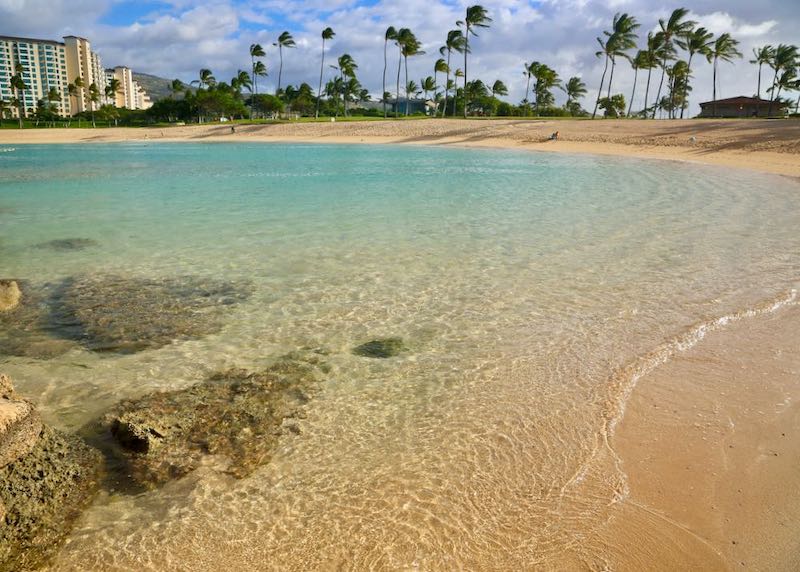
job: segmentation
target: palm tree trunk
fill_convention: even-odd
[[[604,83],[605,76],[608,68],[608,64],[609,58],[607,54],[606,57],[604,71],[601,77],[601,84],[598,93],[594,110],[592,116],[593,120],[596,116],[597,110],[599,105],[599,101],[601,97]]]
[[[387,111],[385,94],[386,92],[386,82],[387,60],[387,53],[388,39],[385,39],[384,52],[384,62],[383,77],[382,86],[383,112],[384,118],[387,118]]]
[[[712,90],[713,112],[714,117],[718,116],[717,115],[717,108],[716,99],[717,101],[716,92],[716,81],[717,63],[717,59],[715,56],[713,63],[713,70],[712,79],[713,83]]]
[[[666,67],[666,56],[662,63],[662,73],[659,85],[659,88],[657,92],[656,100],[654,104],[654,108],[652,116],[655,120],[656,109],[657,110],[661,92],[662,91],[663,83],[665,75]]]
[[[760,99],[760,87],[761,79],[762,63],[759,63],[758,70],[757,94],[757,98]]]
[[[282,66],[282,47],[279,43],[279,55],[280,59],[279,72],[279,78],[278,85],[276,91],[276,97],[279,93],[281,88]]]
[[[687,69],[686,86],[685,93],[681,110],[680,118],[683,119],[685,110],[688,106],[688,92],[689,94],[688,85],[689,79],[691,76],[691,66],[693,55],[691,53],[688,62]]]
[[[398,61],[397,75],[396,94],[395,118],[399,118],[399,90],[400,78],[402,62],[402,50],[400,47],[400,53]]]
[[[648,109],[647,103],[649,96],[649,91],[650,83],[651,79],[652,67],[648,67],[648,73],[646,89],[644,105],[644,118],[647,119],[647,107]],[[652,65],[651,61],[648,65]]]
[[[611,72],[609,78],[608,88],[607,92],[607,96],[610,100],[611,95],[611,91],[613,79],[613,77],[615,69],[615,57],[612,57],[611,60],[612,64],[611,68]]]
[[[319,111],[320,103],[322,95],[321,92],[323,75],[324,63],[324,52],[325,40],[323,36],[322,43],[321,64],[320,69],[319,84],[317,98],[316,109],[315,114],[315,118],[319,118]]]
[[[406,97],[405,116],[409,116],[409,100],[408,81],[407,58],[407,56],[404,56],[405,78],[406,88],[405,93]]]
[[[526,106],[528,109],[530,107],[529,95],[530,91],[530,83],[531,75],[528,71],[527,73],[526,94],[525,98]],[[526,117],[528,114],[528,110],[527,108],[526,111]]]
[[[772,87],[772,97],[770,98],[770,102],[768,108],[768,117],[771,116],[772,112],[773,103],[775,100],[775,88],[777,81],[778,70],[776,67],[773,80]]]
[[[464,63],[464,88],[463,92],[464,96],[464,117],[466,120],[468,113],[467,114],[468,105],[468,96],[466,87],[468,75],[467,66],[469,47],[469,38],[470,28],[468,24],[466,26],[465,40]]]
[[[446,80],[444,94],[445,94],[443,107],[442,112],[442,117],[443,119],[446,115],[447,101],[448,97],[449,85],[450,61],[451,51],[448,47],[447,69]]]
[[[634,67],[635,73],[635,77],[634,79],[632,93],[628,111],[627,116],[630,117],[634,100],[636,88],[636,85],[638,77],[638,67],[636,67],[635,69]]]

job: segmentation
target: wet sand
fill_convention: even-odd
[[[499,120],[422,119],[424,120],[288,123],[257,125],[238,125],[234,134],[228,124],[191,125],[160,128],[36,129],[23,130],[5,129],[0,132],[0,144],[147,141],[260,141],[268,142],[293,141],[331,143],[392,143],[516,148],[555,152],[584,153],[692,161],[800,177],[800,120],[694,120],[658,121],[622,120],[541,120],[509,119]],[[557,130],[559,141],[548,141],[548,136]]]
[[[676,356],[640,380],[627,405],[626,414],[611,440],[627,475],[630,492],[600,535],[608,543],[612,570],[757,570],[784,571],[800,569],[800,538],[796,533],[800,515],[800,346],[800,305],[795,304],[770,314],[744,319],[711,333],[695,347]]]

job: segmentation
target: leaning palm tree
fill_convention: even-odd
[[[793,68],[797,65],[798,56],[798,47],[793,45],[779,44],[774,50],[771,60],[769,64],[774,71],[772,86],[770,90],[772,94],[767,115],[771,115],[773,104],[776,100],[775,95],[775,87],[777,83],[779,74]]]
[[[352,56],[348,54],[344,54],[339,57],[337,62],[344,88],[344,96],[343,100],[344,104],[344,115],[347,116],[347,110],[348,96],[351,91],[356,91],[354,84],[348,82],[348,78],[351,80],[355,80],[355,70],[359,68]]]
[[[434,99],[438,101],[439,96],[438,89],[438,73],[448,73],[449,69],[445,60],[441,58],[436,60],[434,67]],[[441,51],[443,48],[439,50]],[[437,111],[438,114],[438,108]]]
[[[635,41],[638,36],[635,32],[639,25],[635,18],[625,13],[616,13],[612,22],[612,30],[603,32],[604,37],[598,37],[597,41],[601,49],[594,54],[605,59],[604,71],[601,77],[601,83],[592,117],[595,118],[601,97],[609,62],[611,63],[611,71],[607,88],[607,97],[610,98],[614,72],[617,57],[627,57],[626,52],[636,46]]]
[[[207,87],[211,87],[216,85],[216,80],[212,73],[210,69],[203,68],[199,72],[199,79],[189,82],[192,84],[197,84],[199,88]]]
[[[288,31],[283,31],[280,35],[275,43],[273,44],[279,48],[279,53],[280,61],[278,83],[276,94],[280,92],[281,87],[282,67],[283,63],[282,52],[282,48],[295,48],[296,44],[292,36]]]
[[[757,48],[753,48],[754,59],[748,62],[752,64],[758,64],[757,96],[760,100],[760,94],[761,78],[762,66],[765,64],[770,64],[774,55],[775,49],[770,45]]]
[[[243,70],[238,70],[237,75],[233,78],[231,82],[231,86],[235,88],[238,93],[241,93],[241,89],[244,88],[251,92],[252,95],[253,89],[253,84],[252,79],[250,75],[247,71]]]
[[[506,85],[502,81],[498,79],[492,85],[491,90],[491,94],[493,98],[499,96],[508,96],[508,89]]]
[[[113,78],[109,80],[104,89],[104,93],[107,99],[113,101],[112,105],[116,106],[116,98],[117,94],[121,92],[121,82],[117,78]]]
[[[529,107],[529,96],[531,79],[539,63],[535,61],[529,64],[524,62],[524,71],[523,73],[526,77],[526,86],[525,97],[523,101],[526,106],[526,110],[525,114],[528,115]]]
[[[567,98],[565,106],[568,110],[571,103],[574,102],[586,95],[587,91],[585,83],[581,79],[580,77],[575,76],[570,78],[565,85],[561,86],[561,89],[566,92]]]
[[[397,36],[397,30],[393,26],[389,26],[386,30],[384,36],[385,40],[384,45],[384,65],[383,72],[382,91],[386,93],[386,75],[388,63],[387,60],[387,49],[389,40],[396,40]],[[384,118],[387,118],[387,102],[384,97],[383,104],[383,112]]]
[[[452,85],[454,95],[453,98],[453,107],[452,115],[455,116],[456,112],[458,93],[458,78],[464,78],[464,72],[459,68],[457,68],[454,73],[453,86]],[[462,96],[464,90],[462,88]],[[464,88],[466,85],[464,83]]]
[[[631,66],[635,73],[634,76],[633,86],[627,116],[630,118],[634,101],[638,78],[638,71],[641,69],[645,69],[649,64],[649,56],[647,50],[639,50],[636,55],[631,60]]]
[[[406,86],[411,84],[408,79],[408,57],[411,57],[424,54],[425,52],[421,50],[421,44],[411,30],[405,28],[401,30],[402,34],[399,34],[401,42],[401,52],[404,64]],[[409,94],[407,89],[406,91],[406,104],[405,115],[409,116]]]
[[[781,91],[790,91],[800,89],[800,80],[798,80],[797,71],[795,68],[789,68],[781,73],[772,87],[768,90],[775,101],[780,101],[780,97]]]
[[[322,42],[321,61],[319,81],[315,114],[315,118],[319,118],[319,111],[320,101],[322,94],[322,82],[324,67],[325,41],[331,39],[335,36],[335,32],[329,26],[321,32]]]
[[[673,11],[668,20],[660,19],[659,21],[661,40],[662,46],[660,51],[662,58],[660,64],[662,71],[659,87],[656,98],[656,102],[659,102],[667,67],[667,60],[672,57],[675,52],[674,45],[674,40],[679,37],[684,36],[696,26],[696,22],[689,20],[685,20],[689,12],[686,8],[678,8]],[[653,113],[652,117],[655,118],[657,104],[653,109]]]
[[[464,59],[464,82],[466,86],[468,79],[467,64],[470,51],[469,44],[469,38],[470,34],[477,36],[474,28],[488,28],[492,20],[488,15],[487,10],[479,4],[467,7],[464,21],[457,22],[458,27],[464,25],[465,31],[464,36],[465,40]],[[467,117],[468,104],[467,89],[464,93],[465,100],[464,105],[464,117]]]
[[[264,49],[259,43],[250,44],[249,53],[251,57],[251,75],[254,87],[254,93],[258,94],[257,78],[261,75],[266,75],[266,70],[263,63],[259,61],[257,63],[256,58],[266,57]],[[260,64],[261,68],[257,70],[257,64]],[[260,73],[257,72],[264,72]]]
[[[735,58],[741,58],[742,54],[738,51],[737,46],[739,42],[731,37],[729,33],[724,33],[717,38],[707,53],[707,58],[710,63],[713,62],[713,113],[716,117],[716,108],[717,64],[719,60],[732,63]]]
[[[448,32],[445,44],[440,51],[441,55],[447,54],[446,68],[446,73],[445,94],[443,106],[442,117],[446,115],[447,99],[449,90],[450,78],[450,64],[452,52],[465,53],[467,48],[467,42],[461,30],[456,29]]]
[[[433,76],[429,76],[421,79],[420,87],[424,93],[424,97],[427,102],[428,98],[428,93],[436,90],[436,85],[435,80]]]
[[[100,100],[100,91],[96,83],[91,83],[89,87],[89,101],[91,104],[91,109],[92,127],[95,128],[96,127],[95,118],[95,109],[97,104]]]
[[[184,83],[179,79],[175,79],[171,82],[170,86],[171,98],[182,92],[185,88]]]
[[[81,93],[81,89],[83,88],[84,84],[83,80],[79,77],[75,78],[74,82],[68,84],[67,88],[67,92],[70,99],[70,107],[73,108],[72,103],[72,98],[75,98],[76,102],[75,108],[77,108],[77,100]],[[67,125],[69,127],[71,124],[71,115]],[[80,118],[79,120],[79,128],[80,126]]]
[[[691,77],[692,61],[694,55],[699,54],[707,57],[713,43],[713,34],[703,27],[701,27],[690,31],[676,41],[681,48],[687,51],[689,55],[686,72],[686,82]],[[683,118],[685,110],[688,104],[688,93],[684,98],[680,117]]]

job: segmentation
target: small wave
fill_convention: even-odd
[[[0,148],[0,153],[4,153],[15,152],[16,150],[16,148]]]

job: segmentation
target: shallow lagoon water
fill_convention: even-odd
[[[195,276],[247,284],[253,295],[229,311],[220,332],[129,355],[98,354],[77,348],[50,361],[0,355],[0,366],[56,426],[74,430],[121,399],[160,389],[185,387],[224,367],[258,367],[276,356],[303,347],[325,347],[333,371],[307,407],[300,434],[285,436],[274,459],[245,480],[227,478],[212,461],[193,475],[159,490],[134,497],[105,493],[83,517],[55,566],[60,569],[245,569],[389,568],[431,569],[602,566],[604,545],[592,534],[626,495],[625,476],[605,438],[621,411],[636,370],[662,358],[671,340],[692,341],[703,324],[791,299],[800,277],[800,186],[788,179],[687,164],[504,151],[417,147],[231,144],[23,146],[0,157],[0,274],[42,284],[73,276],[118,275],[152,279]],[[410,351],[386,361],[353,356],[351,348],[377,337],[402,336]],[[42,243],[75,238],[96,241],[72,250],[41,248]]]

